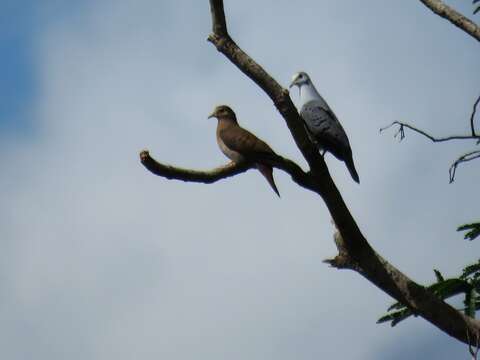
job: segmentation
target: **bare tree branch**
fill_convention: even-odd
[[[297,146],[308,163],[310,167],[315,169],[320,172],[328,172],[325,162],[309,139],[302,121],[289,95],[288,90],[284,89],[257,63],[242,50],[231,38],[227,31],[224,9],[222,0],[211,0],[210,5],[212,17],[212,34],[209,35],[208,40],[216,46],[217,50],[223,54],[247,76],[257,84],[271,99],[280,113],[284,118]]]
[[[231,162],[223,166],[207,171],[192,170],[164,164],[158,162],[152,158],[147,150],[143,150],[140,154],[141,163],[151,172],[156,175],[169,179],[173,179],[188,182],[198,182],[208,184],[216,182],[220,180],[240,174],[252,168],[252,164],[247,162],[241,163]],[[292,161],[277,155],[274,159],[270,157],[263,160],[276,168],[284,171],[290,175],[297,184],[309,190],[314,191],[316,186],[315,181],[311,174],[303,171],[299,165]]]
[[[420,315],[443,331],[463,342],[468,343],[468,337],[480,335],[480,323],[462,314],[407,277],[375,252],[361,232],[335,184],[322,157],[309,139],[299,115],[286,89],[282,88],[272,77],[234,42],[228,33],[222,0],[210,0],[213,33],[209,37],[209,41],[247,76],[257,84],[272,100],[285,121],[297,145],[310,167],[310,172],[305,172],[296,164],[280,156],[272,161],[272,165],[290,174],[296,183],[320,195],[324,201],[338,230],[336,241],[339,252],[338,256],[328,261],[332,266],[355,270],[382,290],[409,307],[413,313]],[[149,156],[147,151],[141,154],[142,164],[152,172],[163,177],[188,181],[213,182],[246,171],[249,166],[231,165],[205,172],[183,169],[158,163]]]
[[[399,125],[398,131],[394,135],[394,137],[400,136],[400,142],[405,138],[405,127],[424,136],[434,142],[444,142],[454,140],[477,140],[478,145],[480,142],[480,135],[477,135],[474,124],[477,108],[480,102],[480,95],[474,103],[472,112],[470,118],[471,135],[464,135],[450,136],[439,138],[434,137],[426,132],[406,123],[395,121],[389,125],[380,129],[381,132],[390,128],[395,125]],[[457,168],[459,164],[479,158],[480,156],[477,151],[472,151],[461,156],[449,167],[449,182],[454,183]]]
[[[186,169],[164,164],[158,162],[152,158],[147,150],[145,150],[140,153],[140,158],[143,165],[151,172],[159,176],[169,179],[181,180],[188,182],[197,182],[209,184],[247,171],[250,167],[246,164],[236,164],[232,162],[228,164],[209,171],[201,171]]]
[[[310,174],[315,180],[315,186],[313,190],[321,196],[328,208],[339,233],[337,244],[340,254],[329,263],[340,268],[349,268],[358,272],[374,284],[397,300],[405,304],[416,314],[420,315],[445,332],[463,342],[468,343],[467,336],[480,334],[480,323],[462,314],[407,277],[376,253],[364,237],[348,209],[340,193],[334,183],[322,158],[309,140],[297,111],[286,90],[281,87],[268,73],[249,56],[232,40],[227,31],[223,5],[223,0],[210,0],[213,33],[209,37],[209,41],[247,76],[263,89],[272,100],[287,124],[296,143],[311,168]]]
[[[461,156],[450,166],[449,171],[450,183],[454,182],[456,173],[457,166],[463,163],[467,162],[480,158],[480,150],[476,150],[478,151],[473,151],[465,154]]]
[[[381,132],[390,128],[395,125],[399,125],[399,129],[394,135],[396,138],[400,134],[400,140],[404,140],[405,136],[404,128],[408,128],[415,132],[416,132],[428,138],[433,142],[443,142],[453,140],[471,140],[473,139],[480,140],[480,136],[476,135],[463,135],[449,136],[441,138],[437,138],[430,135],[424,131],[406,123],[395,121],[389,125],[380,129],[380,133]]]
[[[440,16],[446,19],[459,28],[474,38],[478,41],[480,41],[480,27],[471,20],[466,17],[444,3],[440,0],[420,0],[422,3],[435,13]]]
[[[470,119],[471,130],[472,136],[476,136],[475,128],[474,123],[477,107],[480,102],[480,94],[474,103],[472,113]]]

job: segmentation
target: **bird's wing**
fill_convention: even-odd
[[[248,159],[253,160],[257,159],[260,157],[270,157],[275,154],[268,144],[267,144],[248,131],[238,126],[231,127],[222,131],[220,135],[224,143],[228,148],[241,154]]]
[[[346,133],[335,115],[328,106],[319,101],[312,101],[303,105],[301,109],[300,114],[306,124],[308,129],[318,146],[332,153],[337,157],[341,156],[340,153],[351,151],[349,142]]]

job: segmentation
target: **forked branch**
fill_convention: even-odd
[[[457,167],[462,163],[468,162],[480,158],[480,150],[476,151],[473,151],[465,154],[461,156],[453,163],[449,169],[449,171],[450,183],[454,182],[456,173]]]
[[[209,37],[210,42],[248,77],[256,83],[272,100],[285,121],[297,146],[308,163],[311,171],[305,172],[295,163],[282,157],[272,160],[271,165],[290,174],[296,183],[320,195],[324,201],[338,230],[336,238],[339,256],[328,262],[334,266],[355,270],[382,290],[406,305],[416,314],[420,315],[445,332],[461,341],[468,343],[468,338],[480,335],[480,323],[465,316],[404,275],[375,252],[361,232],[330,175],[325,162],[309,139],[299,115],[287,91],[233,41],[228,33],[222,0],[209,0],[212,17],[212,33]],[[220,168],[210,172],[201,172],[177,168],[158,163],[148,156],[148,153],[143,153],[142,162],[149,170],[161,176],[187,181],[213,182],[222,178],[235,175],[247,170],[234,165]]]
[[[426,132],[406,123],[395,121],[385,127],[380,129],[380,132],[389,129],[395,125],[400,126],[394,136],[395,137],[399,136],[399,140],[402,141],[405,137],[405,127],[427,138],[433,142],[444,142],[454,140],[476,140],[478,145],[480,142],[480,135],[477,134],[475,128],[475,119],[478,106],[480,102],[480,95],[474,103],[471,115],[470,116],[470,127],[471,135],[457,135],[438,138],[431,135]],[[449,183],[454,183],[456,172],[458,165],[475,159],[480,158],[478,155],[479,151],[473,151],[459,157],[451,166],[449,170]]]
[[[156,175],[169,179],[179,180],[187,182],[196,182],[210,184],[226,178],[240,174],[247,171],[252,168],[252,164],[247,162],[239,163],[231,162],[223,166],[218,167],[214,169],[206,171],[187,169],[161,163],[152,158],[147,150],[143,150],[140,154],[141,163],[151,172]],[[264,159],[264,161],[276,168],[284,171],[289,174],[298,185],[310,190],[315,191],[315,180],[310,173],[304,172],[299,165],[292,161],[277,155],[275,158]]]
[[[433,142],[444,142],[454,140],[480,140],[480,136],[476,135],[473,131],[473,135],[458,135],[443,137],[438,138],[433,136],[422,130],[417,128],[412,125],[398,121],[394,121],[389,125],[380,129],[380,132],[387,130],[396,125],[400,126],[398,130],[395,134],[394,137],[400,136],[400,141],[405,138],[405,132],[404,128],[407,128],[415,132],[420,134],[429,139]]]
[[[380,133],[381,132],[390,128],[395,125],[399,125],[399,130],[395,133],[394,137],[400,136],[400,141],[404,139],[405,135],[404,128],[407,128],[424,136],[431,140],[433,142],[442,142],[454,140],[475,140],[480,141],[480,135],[477,134],[475,130],[475,120],[477,108],[480,102],[480,94],[475,101],[473,105],[472,112],[470,116],[470,127],[471,135],[458,135],[443,137],[438,138],[431,135],[426,132],[406,123],[397,121],[393,122],[389,125],[380,129]]]
[[[468,343],[468,337],[480,335],[480,323],[464,315],[429,292],[422,286],[415,283],[377,254],[371,247],[361,232],[346,205],[340,193],[334,183],[322,158],[310,142],[303,127],[302,122],[286,90],[281,87],[276,81],[232,40],[227,31],[223,4],[223,0],[210,0],[213,33],[209,37],[209,41],[236,66],[260,87],[273,101],[286,123],[298,147],[312,169],[309,173],[316,181],[315,191],[321,196],[328,208],[339,233],[336,237],[340,253],[342,268],[352,268],[384,291],[399,301],[406,304],[415,313],[420,315],[445,332],[461,341]],[[341,265],[334,258],[329,263]]]

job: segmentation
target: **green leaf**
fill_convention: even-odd
[[[426,288],[435,295],[443,300],[462,293],[470,293],[474,287],[465,280],[457,278],[453,278],[445,280],[440,280]],[[386,314],[379,319],[376,323],[382,323],[390,321],[392,327],[412,315],[412,311],[403,304],[399,302],[396,302],[389,307]],[[469,310],[475,314],[476,296],[469,309]],[[438,271],[439,270],[434,270],[438,278],[444,279]],[[390,312],[395,309],[397,311]]]
[[[462,275],[460,277],[461,279],[465,279],[471,275],[474,274],[474,276],[478,274],[480,271],[480,259],[478,262],[471,265],[469,265],[463,269]],[[475,274],[476,272],[477,274]]]
[[[464,304],[465,308],[459,310],[465,312],[467,316],[475,317],[475,312],[480,309],[480,277],[480,260],[477,262],[464,268],[460,277],[445,279],[439,270],[433,269],[436,278],[436,282],[426,287],[425,288],[439,298],[444,300],[459,294],[465,294]],[[388,308],[387,313],[378,320],[377,323],[391,322],[391,326],[394,326],[405,319],[413,315],[412,311],[403,304],[399,302],[395,302]]]
[[[396,309],[400,309],[405,307],[406,306],[399,302],[397,302],[393,304],[387,309],[387,312],[389,312]]]
[[[434,271],[437,281],[437,282],[441,282],[445,280],[444,279],[442,275],[439,270],[436,269],[432,270]]]
[[[377,323],[382,323],[386,322],[391,321],[391,326],[393,327],[394,326],[403,320],[414,314],[410,311],[411,310],[405,308],[405,309],[388,314],[384,316],[377,320]]]
[[[441,299],[446,299],[456,295],[470,291],[472,287],[469,283],[462,279],[458,278],[452,278],[433,284],[426,288],[431,291]]]
[[[465,224],[457,228],[457,231],[464,231],[469,230],[468,232],[464,234],[464,239],[470,240],[470,241],[475,239],[476,237],[480,236],[480,223],[472,223],[470,224]],[[478,10],[479,9],[475,10],[478,11]]]
[[[473,288],[465,294],[465,298],[464,302],[465,306],[465,315],[469,316],[470,317],[475,318],[476,303],[477,295],[475,288],[471,287]]]

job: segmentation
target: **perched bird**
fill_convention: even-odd
[[[305,122],[309,135],[311,139],[322,153],[323,156],[327,150],[340,160],[344,161],[353,179],[359,184],[359,177],[354,165],[351,149],[348,138],[344,130],[336,116],[314,86],[309,77],[305,72],[299,72],[293,75],[291,83],[289,87],[298,86],[300,94],[299,113]]]
[[[236,163],[247,161],[251,162],[262,174],[279,197],[281,197],[274,181],[272,166],[265,163],[265,159],[272,159],[277,156],[270,146],[248,131],[239,126],[234,111],[229,107],[225,105],[220,105],[215,108],[213,112],[209,115],[209,118],[217,118],[218,122],[216,132],[216,136],[217,142],[222,152],[230,159]]]

